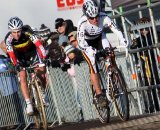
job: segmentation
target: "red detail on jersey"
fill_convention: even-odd
[[[41,59],[42,57],[42,59],[46,58],[46,53],[44,48],[41,42],[40,41],[39,39],[35,44],[35,45],[37,48],[38,53]]]
[[[8,53],[11,60],[14,66],[16,66],[17,62],[17,59],[13,51],[9,51]]]

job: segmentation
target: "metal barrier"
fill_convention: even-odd
[[[53,124],[58,121],[59,124],[62,124],[62,122],[79,122],[82,118],[85,120],[89,120],[96,119],[97,117],[95,110],[92,104],[92,97],[90,85],[89,70],[87,63],[84,62],[79,65],[75,65],[76,77],[70,77],[67,72],[63,72],[60,68],[50,68],[50,85],[47,89],[47,93],[49,100],[50,104],[46,111],[48,122],[53,123]],[[137,115],[141,114],[154,112],[158,111],[155,105],[155,96],[158,98],[157,101],[159,101],[159,95],[155,89],[156,84],[153,84],[152,87],[144,87],[140,85],[137,81],[139,81],[138,72],[136,73],[138,78],[132,79],[131,63],[130,60],[126,60],[123,54],[116,56],[116,61],[125,78],[128,87],[130,103],[130,115]],[[29,124],[33,122],[32,118],[26,116],[25,111],[25,102],[19,90],[8,94],[7,96],[1,95],[0,106],[1,104],[0,116],[1,114],[0,126],[5,126],[23,124]],[[7,72],[9,73],[1,73],[0,79],[1,87],[5,89],[5,91],[10,89],[14,86],[13,90],[17,90],[14,85],[18,86],[18,81],[13,73]],[[117,116],[113,106],[111,104],[111,116]],[[134,58],[132,52],[131,54],[132,59]],[[151,100],[147,100],[147,98],[151,98]],[[7,85],[11,83],[13,85]],[[151,105],[153,106],[151,111]],[[143,72],[141,70],[141,75]],[[153,90],[155,90],[155,95]],[[153,104],[150,103],[154,102]],[[135,65],[134,68],[135,70]],[[136,84],[135,81],[136,80]]]

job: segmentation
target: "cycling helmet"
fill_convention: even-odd
[[[98,14],[99,13],[97,4],[93,1],[91,0],[87,0],[83,5],[83,11],[84,15],[86,15],[88,17],[92,17],[92,18],[97,16]]]
[[[17,17],[11,17],[8,23],[8,28],[12,30],[18,30],[22,28],[23,24],[22,20]]]

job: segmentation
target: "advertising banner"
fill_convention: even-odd
[[[57,9],[60,10],[69,10],[79,8],[81,8],[84,2],[84,0],[56,0],[57,4]]]

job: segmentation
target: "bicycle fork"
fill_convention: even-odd
[[[39,105],[38,104],[38,100],[37,102],[38,98],[37,100],[37,94],[36,89],[34,85],[35,75],[34,73],[31,73],[31,82],[29,83],[31,87],[33,95],[35,106]]]
[[[104,73],[102,72],[103,70],[101,68],[100,64],[98,63],[96,64],[100,74],[99,75],[101,82],[102,87],[105,88],[104,86],[105,86],[104,82],[105,84],[107,80],[107,85],[105,90],[105,94],[108,100],[111,101],[110,90],[111,89],[110,84],[110,76],[111,78],[110,74],[111,76],[111,71],[107,71],[106,72],[107,74],[106,75],[107,79],[104,79]],[[111,64],[107,63],[105,65],[107,70],[109,69],[110,65]]]

